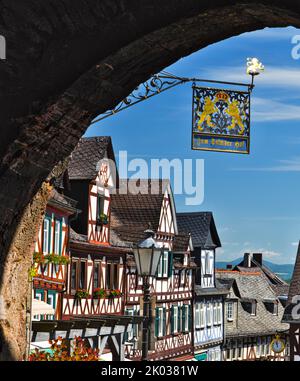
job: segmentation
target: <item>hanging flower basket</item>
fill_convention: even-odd
[[[78,299],[84,299],[89,297],[90,296],[87,290],[81,289],[82,290],[77,290],[75,294],[75,298]]]
[[[101,288],[96,288],[95,290],[94,288],[93,297],[96,298],[101,299],[106,297],[107,294],[105,289]]]

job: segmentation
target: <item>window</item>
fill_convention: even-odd
[[[118,267],[118,263],[108,262],[106,265],[106,277],[105,288],[110,289],[118,289],[119,287],[119,280]]]
[[[217,325],[218,323],[217,306],[217,303],[214,303],[213,306],[213,321],[214,325]]]
[[[190,306],[188,305],[183,305],[182,308],[182,331],[184,332],[188,332],[190,327]]]
[[[101,266],[100,262],[94,262],[94,266],[93,279],[93,288],[95,289],[100,287],[100,272]]]
[[[196,303],[195,308],[195,327],[196,329],[201,327],[200,316],[200,304],[198,303]]]
[[[171,319],[171,329],[172,333],[178,333],[178,306],[172,306]]]
[[[161,256],[158,267],[157,275],[158,277],[162,277],[164,278],[168,277],[168,261],[169,253],[168,251],[164,251]]]
[[[72,260],[71,269],[71,288],[72,290],[76,290],[77,287],[76,286],[77,270],[77,262],[73,261]]]
[[[126,332],[125,337],[125,342],[131,342],[135,339],[137,339],[138,335],[138,326],[139,325],[135,324],[133,326],[132,324],[132,329],[130,332]],[[132,308],[130,309],[125,309],[125,315],[131,316],[135,316],[138,315],[138,311],[137,311]]]
[[[217,305],[217,323],[218,325],[222,324],[222,303],[219,302]]]
[[[51,234],[50,236],[51,222],[50,218],[46,217],[44,220],[43,227],[43,253],[45,254],[49,254],[50,252]]]
[[[227,305],[227,320],[229,321],[233,321],[233,302],[228,302]]]
[[[205,251],[205,265],[204,274],[207,275],[212,275],[213,273],[213,252],[209,251]]]
[[[85,289],[86,285],[86,262],[80,262],[79,273],[79,289]]]
[[[201,303],[200,306],[200,327],[203,328],[205,327],[205,307],[204,303]]]
[[[262,357],[265,357],[267,353],[267,344],[266,337],[263,337],[262,339],[261,354]]]
[[[211,326],[212,324],[212,312],[213,312],[212,308],[212,304],[209,303],[207,307],[207,326]]]
[[[97,196],[97,209],[96,216],[97,222],[101,219],[101,215],[104,214],[104,207],[105,197],[102,195],[98,193]]]
[[[185,270],[181,270],[180,275],[180,284],[183,285],[185,284]]]
[[[156,308],[156,318],[155,333],[157,337],[161,337],[165,336],[166,330],[166,312],[165,308],[161,307],[157,307],[159,308]]]
[[[86,287],[86,261],[73,260],[71,264],[71,272],[70,281],[71,291],[75,291],[79,289],[85,289]]]
[[[59,220],[55,220],[54,237],[54,253],[57,254],[61,254],[61,242],[62,226],[62,222]]]

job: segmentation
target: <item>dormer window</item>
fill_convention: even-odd
[[[265,302],[265,306],[268,311],[272,314],[274,315],[278,315],[278,304],[275,300],[274,302]]]

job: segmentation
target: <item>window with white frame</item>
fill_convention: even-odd
[[[163,308],[159,308],[158,311],[158,317],[159,321],[158,326],[158,336],[160,337],[164,336],[164,310]]]
[[[201,328],[200,310],[200,303],[196,303],[195,308],[195,328],[197,329]]]
[[[222,324],[222,303],[218,302],[217,309],[217,323],[218,325]]]
[[[213,303],[213,324],[216,325],[218,324],[217,307],[217,303]]]
[[[190,317],[189,313],[190,307],[189,305],[185,305],[183,306],[184,318],[184,326],[183,328],[184,332],[188,332],[189,330],[189,323]]]
[[[168,251],[164,251],[161,256],[158,267],[157,274],[158,277],[168,277],[168,261],[169,253]]]
[[[185,270],[181,270],[180,275],[180,284],[183,285],[185,284]]]
[[[200,328],[204,328],[206,323],[205,318],[205,305],[204,303],[200,303]]]
[[[59,220],[55,220],[54,237],[54,253],[57,254],[61,254],[61,230],[62,222]]]
[[[213,312],[212,308],[212,304],[210,303],[208,303],[207,308],[207,326],[211,326],[212,324],[212,312]]]
[[[178,333],[178,306],[173,306],[173,317],[172,315],[173,321],[173,333]]]
[[[227,320],[229,321],[233,321],[233,311],[234,307],[233,302],[227,302],[227,307],[226,305],[227,309],[226,313],[227,315]]]
[[[43,253],[45,254],[49,254],[50,245],[50,241],[51,237],[50,236],[50,232],[51,222],[49,218],[45,218],[44,220],[43,227]]]
[[[266,356],[267,352],[267,344],[266,337],[263,337],[262,340],[261,350],[261,354],[264,358]]]
[[[136,324],[132,325],[132,330],[127,333],[126,337],[126,341],[131,342],[138,337],[138,326],[139,325]],[[137,315],[137,311],[136,311],[132,308],[130,309],[126,309],[125,312],[126,315],[133,316]]]

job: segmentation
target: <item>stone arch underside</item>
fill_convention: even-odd
[[[40,191],[42,184],[56,165],[70,154],[94,117],[115,106],[131,92],[138,84],[177,60],[211,44],[241,33],[269,27],[300,26],[300,0],[278,1],[166,0],[162,1],[148,0],[37,0],[1,0],[0,5],[0,34],[6,38],[7,59],[0,62],[0,217],[0,290],[6,310],[6,320],[0,322],[0,340],[2,338],[2,351],[0,346],[0,358],[20,359],[24,355],[25,341],[25,319],[27,271],[37,227],[41,221],[47,199],[45,187]],[[35,221],[35,226],[30,227],[30,221]]]

